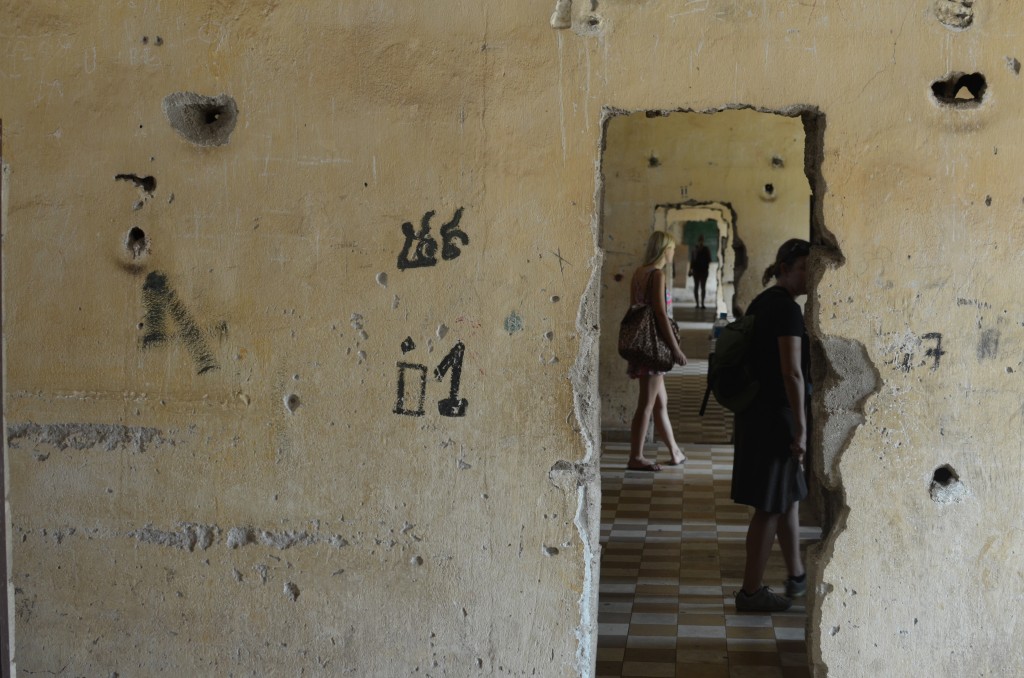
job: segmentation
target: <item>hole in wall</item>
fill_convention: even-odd
[[[116,181],[123,181],[130,182],[150,196],[153,194],[156,188],[156,179],[152,176],[147,176],[141,177],[135,174],[119,173],[114,176]]]
[[[970,495],[969,489],[961,482],[959,474],[951,465],[945,464],[935,469],[929,487],[929,494],[932,500],[939,504],[947,504],[960,503]]]
[[[982,73],[953,73],[945,78],[934,81],[931,87],[934,98],[941,105],[957,107],[975,107],[983,103],[987,88],[987,81]]]
[[[301,403],[299,396],[295,394],[290,394],[285,397],[284,402],[286,408],[289,413],[293,413],[297,410]]]
[[[165,97],[162,104],[164,112],[171,126],[183,137],[197,146],[219,146],[227,143],[236,125],[238,112],[234,98],[224,94],[213,97],[201,95],[191,92],[176,92]]]
[[[149,251],[149,243],[145,232],[140,228],[136,227],[132,227],[128,233],[126,239],[125,244],[131,257],[137,259]]]
[[[973,6],[976,0],[935,0],[935,15],[942,24],[950,28],[957,30],[963,30],[970,27],[973,23],[974,19],[974,10]]]

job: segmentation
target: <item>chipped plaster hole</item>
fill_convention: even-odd
[[[543,338],[549,341],[553,340],[554,336],[554,332],[553,331],[549,331],[544,333]]]
[[[557,29],[563,29],[571,27],[571,8],[572,0],[557,0],[555,8],[550,20],[551,27]]]
[[[1021,62],[1017,58],[1011,57],[1006,57],[1007,66],[1015,75],[1019,75],[1021,70]]]
[[[936,0],[935,7],[935,12],[936,16],[941,23],[946,26],[958,30],[962,30],[971,26],[974,19],[974,11],[973,7],[975,0]]]
[[[290,394],[284,398],[284,402],[285,406],[289,413],[294,413],[301,403],[299,396],[295,394]]]
[[[783,158],[776,155],[772,157],[771,162],[773,168],[777,168],[779,169],[784,168],[785,164]]]
[[[652,168],[656,168],[661,166],[661,161],[652,153],[648,159],[648,167]]]
[[[386,272],[379,272],[376,276],[376,281],[379,286],[386,288],[388,281],[388,276]]]
[[[285,582],[283,586],[283,592],[286,597],[294,603],[300,595],[300,591],[297,585],[291,582]]]
[[[558,295],[555,295],[551,296],[550,300],[552,303],[556,303],[560,301],[560,297]]]
[[[559,550],[557,547],[549,546],[544,546],[542,550],[544,555],[550,557],[555,556],[559,554]]]
[[[950,465],[946,464],[935,469],[929,491],[932,500],[941,504],[959,503],[968,495],[968,490],[960,481],[959,475]]]
[[[422,557],[417,555],[410,559],[410,564],[414,566],[419,566],[423,565],[424,561]]]
[[[114,176],[116,181],[125,181],[130,182],[150,196],[154,193],[156,186],[156,179],[152,176],[139,177],[138,175],[125,173],[119,173]]]
[[[125,245],[133,259],[138,258],[149,251],[149,244],[145,232],[136,226],[130,229],[126,238]]]
[[[175,92],[163,99],[163,110],[173,128],[188,141],[199,146],[219,146],[227,143],[237,121],[237,106],[233,98],[225,94],[214,97],[205,96],[190,92]]]
[[[761,190],[760,196],[762,200],[767,201],[774,201],[778,196],[776,189],[773,183],[765,183]]]
[[[931,87],[935,100],[942,105],[958,107],[972,107],[980,105],[983,101],[987,90],[987,83],[985,77],[980,73],[965,74],[961,73],[952,73],[946,78],[935,81]]]

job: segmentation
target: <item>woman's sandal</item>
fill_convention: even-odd
[[[627,463],[626,470],[638,471],[651,472],[657,472],[662,470],[660,465],[655,462],[651,462],[650,464],[637,466],[632,466]]]

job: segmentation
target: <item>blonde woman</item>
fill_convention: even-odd
[[[630,362],[628,368],[630,378],[639,380],[639,393],[637,406],[631,425],[631,447],[627,469],[643,471],[661,471],[661,466],[643,456],[643,447],[649,422],[653,415],[656,434],[669,449],[671,458],[668,464],[677,466],[686,460],[675,440],[667,410],[667,395],[664,382],[664,373]],[[648,240],[643,264],[634,272],[631,282],[631,305],[650,305],[654,310],[660,335],[671,349],[674,361],[682,366],[688,362],[678,343],[675,333],[671,331],[668,309],[671,299],[663,269],[672,263],[676,245],[672,235],[662,231],[654,231]]]

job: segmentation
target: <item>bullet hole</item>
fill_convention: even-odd
[[[388,281],[388,276],[386,272],[381,272],[377,274],[376,279],[377,284],[386,289]]]
[[[368,187],[368,182],[364,182],[364,188]]]
[[[959,476],[950,465],[946,464],[935,469],[929,490],[930,497],[937,503],[944,504],[959,503],[970,493],[960,480]]]
[[[141,322],[137,324],[137,328],[138,330],[142,330],[146,327],[145,326],[144,322]],[[1009,369],[1011,368],[1006,368]]]
[[[987,206],[991,206],[992,202],[992,197],[990,196],[986,196],[985,201],[985,205]]]
[[[149,41],[148,36],[143,36],[142,39],[142,44],[148,44]]]
[[[549,341],[553,340],[554,336],[554,332],[552,331],[548,331],[543,335],[545,339]]]
[[[544,546],[542,550],[545,556],[551,557],[559,555],[559,550],[557,547],[549,546]]]
[[[283,586],[283,592],[286,597],[293,602],[297,601],[297,599],[300,595],[300,591],[297,585],[291,582],[285,582]]]
[[[126,181],[131,183],[143,191],[150,196],[154,193],[156,186],[156,179],[152,176],[139,177],[138,175],[121,173],[114,176],[116,181]]]
[[[623,274],[619,273],[618,273],[613,276],[613,279],[617,282],[621,282],[623,279]]]
[[[652,168],[656,168],[661,166],[661,162],[654,154],[650,154],[652,155],[648,158],[648,167]]]
[[[979,73],[966,74],[962,73],[952,73],[944,79],[936,80],[931,87],[935,100],[942,105],[957,107],[976,107],[982,103],[987,89],[987,83],[985,77]]]
[[[943,25],[956,30],[964,30],[972,25],[974,17],[974,11],[973,6],[976,0],[936,0],[935,5],[935,13],[937,18]]]
[[[164,41],[163,40],[161,36],[156,36],[156,38],[154,44],[157,46],[162,46]]]
[[[600,25],[601,21],[600,17],[596,15],[590,15],[586,20],[587,25],[592,28],[596,28]]]
[[[424,561],[422,557],[417,555],[410,559],[410,564],[414,566],[419,566],[423,565]]]
[[[762,200],[767,201],[774,201],[777,197],[777,193],[776,188],[773,183],[765,183],[761,190],[760,196]]]
[[[136,259],[149,251],[149,244],[145,232],[141,229],[137,227],[132,227],[128,233],[125,244],[132,258]]]
[[[286,408],[290,413],[294,413],[301,403],[299,397],[295,394],[290,394],[285,397],[284,402]]]
[[[775,190],[774,185],[770,183],[764,185],[764,192],[768,195],[773,195]]]
[[[560,297],[558,295],[554,295],[550,297],[550,301],[553,303],[557,303],[560,301]]]
[[[237,121],[237,106],[233,98],[225,94],[214,97],[205,96],[190,92],[175,92],[163,99],[163,110],[171,126],[188,141],[199,146],[219,146],[227,143]]]
[[[1021,70],[1021,62],[1017,58],[1011,57],[1006,57],[1007,66],[1015,75],[1019,75]]]
[[[774,155],[771,160],[772,167],[779,169],[784,168],[785,164],[783,158],[779,157],[781,156]]]

